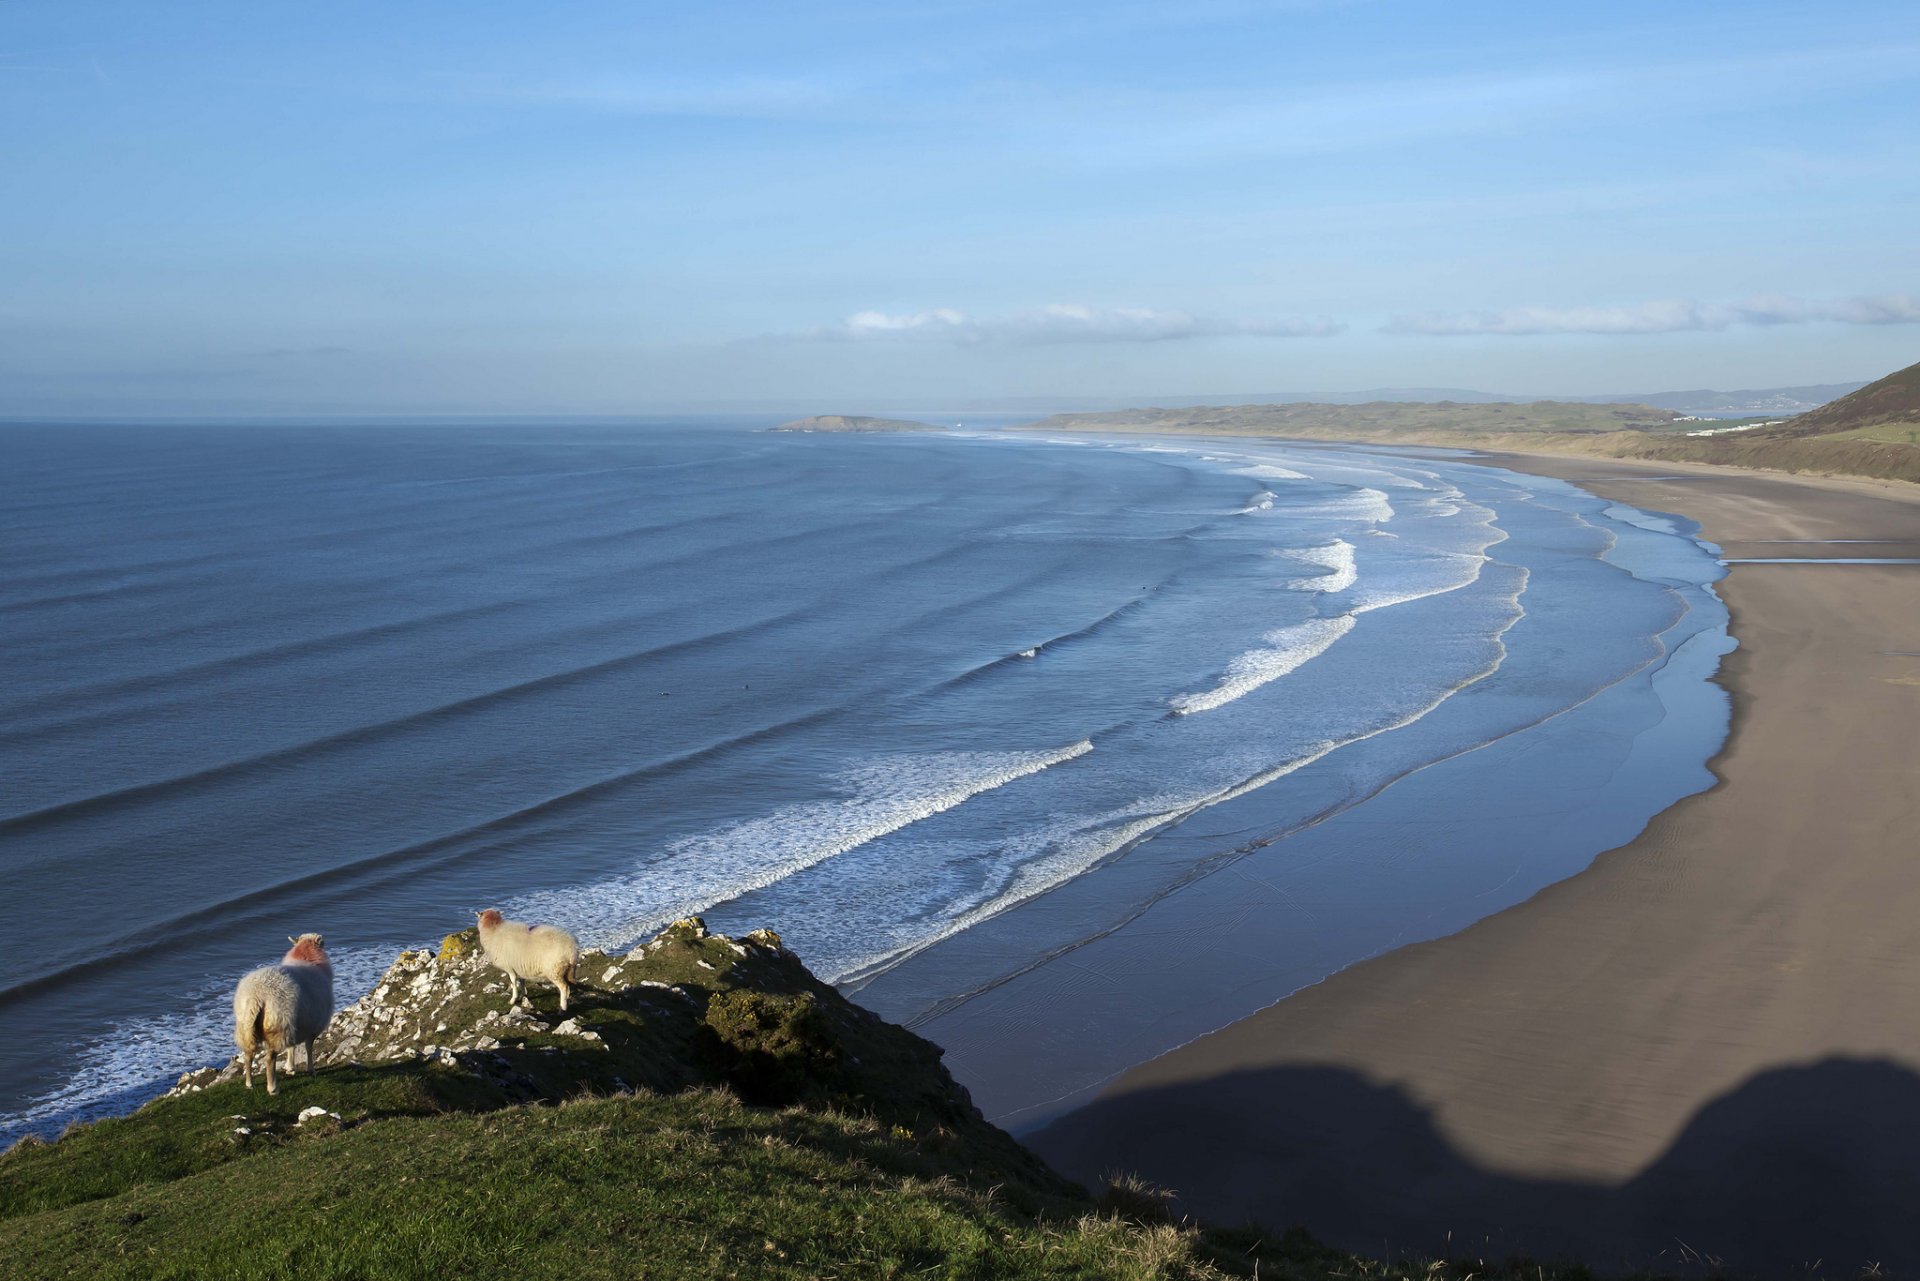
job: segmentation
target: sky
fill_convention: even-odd
[[[1004,398],[1116,398],[1408,387],[1577,395],[1867,380],[1920,359],[1920,6],[1906,0],[1825,3],[1260,0],[569,3],[10,0],[0,4],[0,414],[621,413],[766,401],[824,413]]]

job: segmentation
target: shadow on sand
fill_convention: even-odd
[[[1178,1191],[1182,1208],[1216,1222],[1304,1226],[1332,1245],[1374,1255],[1574,1259],[1599,1272],[1650,1270],[1684,1274],[1719,1267],[1739,1275],[1853,1277],[1876,1264],[1891,1276],[1920,1276],[1920,1077],[1889,1060],[1836,1059],[1763,1072],[1699,1110],[1667,1152],[1631,1180],[1618,1186],[1520,1178],[1484,1170],[1460,1156],[1437,1131],[1429,1114],[1400,1090],[1334,1067],[1279,1067],[1103,1098],[1024,1139],[1059,1170],[1087,1182],[1123,1170]]]

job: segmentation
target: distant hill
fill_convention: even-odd
[[[774,431],[864,433],[940,430],[934,425],[920,421],[847,415],[827,414],[793,420],[774,427]]]
[[[1707,389],[1591,395],[1531,395],[1449,387],[1402,387],[1341,391],[1290,391],[1122,396],[1057,395],[962,399],[940,406],[941,412],[988,412],[999,413],[1108,412],[1146,405],[1227,407],[1260,404],[1356,405],[1374,403],[1528,404],[1548,400],[1559,403],[1647,405],[1681,414],[1711,417],[1782,417],[1814,409],[1865,385],[1863,381],[1723,391]]]
[[[1828,404],[1793,419],[1771,434],[1790,437],[1829,436],[1846,433],[1888,440],[1901,440],[1914,433],[1889,433],[1872,429],[1910,427],[1920,431],[1920,362],[1864,386]]]
[[[1824,407],[1781,422],[1734,423],[1707,430],[1675,408],[1632,403],[1463,401],[1413,402],[1383,399],[1363,404],[1276,403],[1131,409],[1054,415],[1026,428],[1040,431],[1245,436],[1401,445],[1421,444],[1490,451],[1547,452],[1707,463],[1788,471],[1920,481],[1920,368],[1919,364],[1857,390]]]
[[[1680,417],[1675,411],[1639,405],[1540,401],[1527,403],[1442,401],[1438,402],[1375,401],[1360,404],[1281,403],[1141,409],[1054,415],[1031,426],[1034,430],[1280,436],[1302,438],[1438,443],[1489,443],[1485,438],[1555,434],[1583,435],[1674,430]]]
[[[1563,403],[1645,405],[1682,414],[1715,417],[1737,417],[1796,414],[1818,408],[1865,385],[1861,382],[1842,383],[1725,391],[1706,389],[1646,393],[1636,392],[1599,395],[1561,395],[1548,398]],[[1273,403],[1316,401],[1320,403],[1351,404],[1370,402],[1449,402],[1469,404],[1506,403],[1536,403],[1539,397],[1448,388],[1404,388],[1329,395],[1293,395],[1251,398]]]

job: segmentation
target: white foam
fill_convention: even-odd
[[[1483,553],[1454,553],[1430,552],[1418,562],[1424,573],[1409,577],[1396,584],[1382,585],[1371,582],[1355,591],[1350,609],[1356,614],[1387,608],[1456,591],[1476,582],[1490,558]]]
[[[1277,496],[1273,492],[1263,489],[1250,501],[1249,505],[1239,510],[1238,514],[1248,514],[1271,509]]]
[[[1006,883],[995,894],[930,921],[895,928],[892,945],[876,952],[817,960],[823,978],[836,983],[885,970],[921,951],[1080,876],[1116,851],[1208,804],[1212,798],[1207,795],[1164,795],[1145,798],[1119,811],[1090,818],[1064,820],[1033,833],[1018,843],[1019,859]]]
[[[883,758],[844,772],[836,779],[845,797],[787,805],[769,814],[673,843],[666,858],[619,878],[524,896],[509,904],[511,911],[567,924],[593,946],[622,948],[676,920],[776,883],[862,845],[962,804],[966,800],[1092,751],[1092,742],[1085,740],[1047,752],[951,752]]]
[[[1351,518],[1383,524],[1393,519],[1395,510],[1387,494],[1379,489],[1362,488],[1355,492],[1351,500],[1355,509]]]
[[[1276,465],[1263,463],[1235,469],[1233,474],[1264,479],[1299,480],[1310,479],[1303,473]],[[1218,458],[1209,457],[1207,461],[1226,461]]]
[[[1356,582],[1358,575],[1355,547],[1341,538],[1320,547],[1279,549],[1275,553],[1299,564],[1320,569],[1322,573],[1288,579],[1283,585],[1292,590],[1334,592],[1346,590]]]
[[[1392,520],[1396,513],[1390,498],[1383,490],[1357,487],[1314,502],[1290,502],[1287,509],[1290,515],[1350,521],[1380,525]]]
[[[1233,658],[1220,682],[1213,689],[1174,697],[1170,702],[1177,715],[1189,715],[1218,708],[1287,675],[1326,651],[1352,628],[1356,619],[1349,613],[1332,618],[1315,619],[1267,633],[1264,647],[1245,652]]]

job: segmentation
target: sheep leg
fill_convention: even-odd
[[[559,1007],[562,1012],[567,1011],[570,991],[568,980],[565,975],[556,976],[554,981],[559,993]]]
[[[313,1075],[315,1070],[313,1058],[314,1050],[314,1039],[309,1039],[306,1043],[306,1067],[309,1075]]]
[[[247,1049],[242,1053],[243,1074],[246,1088],[250,1091],[253,1087],[252,1069],[254,1053],[253,1049]]]
[[[277,1056],[269,1044],[265,1058],[265,1069],[266,1091],[269,1095],[277,1095],[277,1086],[275,1072],[275,1061]]]
[[[525,994],[521,978],[517,973],[511,973],[510,978],[510,1009],[519,1007],[525,998]]]

